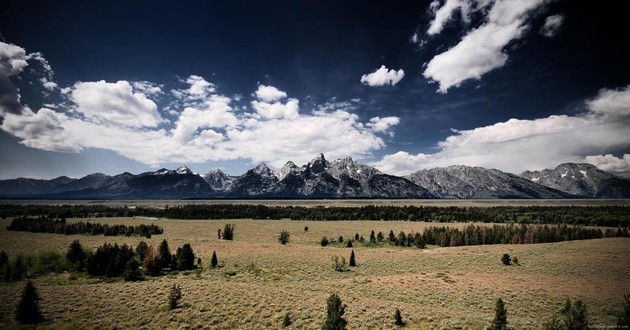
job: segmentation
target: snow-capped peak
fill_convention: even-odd
[[[179,174],[192,174],[192,171],[187,167],[183,165],[176,169],[176,173]]]

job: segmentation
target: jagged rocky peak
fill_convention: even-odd
[[[219,169],[213,169],[203,176],[204,181],[209,184],[212,189],[216,191],[224,191],[229,189],[230,184],[234,181],[234,177],[229,176]]]
[[[176,169],[176,173],[179,174],[192,174],[192,171],[186,166],[182,165]]]
[[[310,168],[313,173],[318,173],[326,171],[329,165],[324,156],[321,152],[320,154],[313,159],[309,162],[308,167]]]
[[[282,180],[283,179],[290,173],[297,172],[299,171],[299,167],[293,162],[292,161],[288,161],[284,166],[275,173],[278,178],[278,180]]]
[[[265,176],[274,176],[273,171],[263,162],[261,163],[253,169],[253,172],[260,175]]]

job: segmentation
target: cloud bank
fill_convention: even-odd
[[[519,173],[527,169],[535,169],[552,168],[562,162],[588,162],[615,172],[623,172],[628,168],[625,154],[622,160],[610,156],[601,156],[602,152],[618,150],[630,147],[630,86],[619,89],[604,89],[599,91],[598,95],[584,103],[586,110],[578,115],[557,115],[531,120],[512,119],[491,125],[468,130],[454,130],[454,134],[437,144],[439,151],[433,154],[420,153],[415,155],[402,151],[384,156],[381,160],[373,164],[386,173],[404,175],[425,168],[440,167],[459,164],[495,168],[514,173]]]

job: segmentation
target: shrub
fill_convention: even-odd
[[[180,285],[173,284],[173,286],[170,291],[169,296],[169,307],[171,310],[177,308],[177,306],[180,299],[181,301],[182,295],[181,290],[179,286]]]
[[[356,267],[356,263],[354,250],[352,250],[351,253],[349,261],[349,266],[352,267]]]
[[[70,263],[74,269],[79,271],[83,269],[85,265],[86,256],[85,252],[82,247],[78,240],[74,240],[70,245],[66,254],[66,258]]]
[[[404,326],[405,324],[405,323],[402,318],[401,313],[399,308],[397,308],[394,315],[394,320],[395,325],[400,326]]]
[[[567,329],[583,330],[588,328],[588,321],[586,305],[580,300],[576,300],[573,304],[568,298],[561,312],[564,318],[564,322]]]
[[[502,258],[501,259],[502,263],[507,266],[508,265],[510,265],[511,261],[511,259],[509,255],[510,254],[503,254]]]
[[[328,239],[326,236],[323,236],[320,242],[321,246],[327,246],[329,244],[329,240]]]
[[[233,224],[226,224],[222,233],[222,238],[225,240],[233,240],[234,238],[234,231],[235,225]]]
[[[215,251],[214,250],[212,255],[211,262],[211,268],[216,268],[218,265],[218,261],[217,256]]]
[[[290,317],[290,314],[287,312],[284,317],[282,323],[283,327],[287,327],[291,325],[292,323],[292,321]]]
[[[8,261],[8,256],[6,252],[4,251],[0,251],[0,266],[1,266],[5,265]]]
[[[338,241],[339,243],[343,243],[344,239],[343,236],[339,236]]]
[[[305,232],[308,232],[309,229],[308,226],[305,226],[304,229]]]
[[[544,323],[543,324],[543,330],[563,330],[565,329],[563,325],[556,315],[554,315],[551,319]]]
[[[519,265],[519,261],[517,257],[513,257],[512,260],[513,263],[517,265]]]
[[[125,268],[125,270],[123,274],[123,279],[126,281],[138,281],[142,279],[142,275],[140,271],[139,264],[139,262],[135,259],[137,258],[132,258],[127,264]]]
[[[360,237],[358,233],[355,233],[354,239],[357,241],[358,241]]]
[[[342,272],[346,270],[346,261],[344,257],[342,256],[334,256],[332,257],[334,269],[339,272]]]
[[[21,323],[26,324],[31,324],[39,322],[43,320],[43,318],[39,309],[39,302],[40,298],[38,294],[37,290],[30,280],[28,281],[22,292],[21,298],[17,306],[15,313],[15,320]]]
[[[505,307],[504,303],[501,298],[499,298],[496,303],[495,310],[495,317],[492,323],[491,328],[493,330],[507,330],[507,323],[508,325],[507,316],[507,310]]]
[[[284,230],[282,230],[278,238],[278,241],[283,245],[287,245],[285,244],[289,243],[290,235],[288,231]]]
[[[176,268],[179,270],[191,270],[195,268],[194,261],[195,263],[195,256],[190,244],[186,243],[182,247],[177,249],[176,255],[176,259],[177,263]]]
[[[322,326],[322,330],[346,330],[347,321],[343,317],[345,310],[346,306],[342,304],[342,302],[338,295],[332,294],[327,301],[327,315],[324,323]]]

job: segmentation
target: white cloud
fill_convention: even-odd
[[[438,143],[439,152],[432,154],[421,154],[413,155],[403,151],[387,156],[374,164],[382,171],[405,175],[423,168],[439,167],[458,164],[489,167],[515,173],[528,169],[550,168],[564,162],[582,162],[585,156],[601,154],[610,150],[617,150],[630,147],[630,103],[622,103],[630,94],[630,86],[616,90],[601,90],[596,97],[586,102],[587,111],[575,116],[560,115],[531,120],[512,119],[492,125],[468,130],[455,131],[455,134]]]
[[[160,124],[163,120],[157,110],[157,105],[146,97],[143,93],[134,93],[132,86],[126,81],[119,81],[115,83],[108,83],[102,80],[95,82],[81,82],[75,83],[70,94],[70,98],[77,106],[75,111],[81,113],[88,119],[97,122],[134,127],[155,127]]]
[[[442,53],[435,56],[429,61],[423,74],[427,78],[440,83],[439,92],[446,93],[450,87],[458,87],[463,82],[470,79],[480,79],[482,75],[502,66],[507,62],[508,56],[503,49],[512,41],[521,37],[528,27],[527,22],[532,11],[544,4],[547,0],[507,0],[501,1],[449,0],[435,12],[436,16],[429,30],[436,34],[440,32],[444,24],[449,20],[455,9],[462,9],[464,19],[470,10],[485,13],[488,7],[486,19],[482,25],[469,31],[460,41],[457,45]],[[437,16],[444,9],[442,16]]]
[[[255,95],[259,100],[263,102],[270,103],[280,100],[287,97],[287,94],[283,91],[281,91],[275,87],[271,86],[259,85],[257,90],[255,91]]]
[[[564,16],[561,14],[555,14],[557,15],[552,15],[546,18],[544,25],[541,27],[540,32],[543,36],[551,38],[556,35],[559,31],[564,21]]]
[[[624,154],[622,158],[615,157],[611,154],[604,155],[592,155],[585,157],[585,162],[589,163],[605,171],[618,174],[626,174],[630,173],[630,154]]]
[[[0,42],[0,74],[8,77],[19,74],[28,64],[27,61],[28,58],[24,49],[18,46],[11,44]]]
[[[159,85],[151,82],[145,81],[135,81],[131,83],[134,89],[146,95],[151,96],[155,96],[163,94],[162,86]]]
[[[373,72],[368,74],[362,75],[361,79],[361,83],[371,86],[396,85],[404,76],[404,71],[405,70],[401,69],[397,71],[393,69],[389,69],[382,65],[381,67]]]
[[[79,82],[70,87],[57,90],[68,99],[54,110],[43,108],[35,113],[29,109],[22,115],[10,114],[5,116],[0,129],[20,139],[20,143],[43,150],[67,152],[80,152],[89,148],[110,150],[128,158],[153,166],[168,162],[191,163],[226,160],[248,159],[254,162],[264,161],[279,168],[288,158],[298,162],[306,162],[316,154],[324,151],[329,157],[353,156],[360,159],[385,145],[380,135],[396,123],[392,118],[374,118],[367,124],[360,122],[357,115],[341,109],[347,109],[360,100],[335,102],[308,114],[299,114],[299,100],[290,97],[283,102],[276,97],[265,99],[275,101],[253,100],[251,108],[246,107],[235,112],[231,104],[231,99],[217,92],[215,85],[198,76],[191,76],[183,81],[189,87],[172,91],[174,100],[169,106],[174,118],[172,126],[161,118],[154,103],[140,90],[149,93],[148,87],[156,88],[148,82]]]
[[[384,117],[382,118],[377,116],[370,119],[366,126],[370,127],[374,132],[386,132],[392,127],[400,123],[400,119],[394,116]]]

